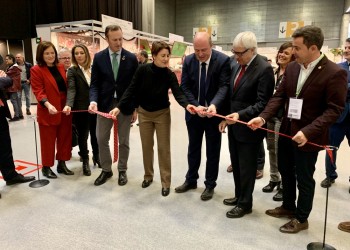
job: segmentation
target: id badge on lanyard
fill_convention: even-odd
[[[291,119],[293,119],[300,120],[301,116],[302,109],[303,103],[303,99],[291,98],[289,100],[289,105],[287,117]]]

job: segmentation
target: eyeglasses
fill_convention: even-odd
[[[71,58],[69,57],[61,57],[63,58],[59,58],[59,60],[71,60]]]
[[[240,52],[235,51],[232,49],[231,51],[234,55],[240,57],[244,55],[249,49],[249,48],[245,50],[246,51]]]

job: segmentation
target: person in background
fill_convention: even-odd
[[[308,141],[320,145],[328,145],[329,139],[329,127],[337,120],[344,108],[347,88],[347,72],[329,60],[321,51],[324,39],[322,30],[315,26],[307,25],[296,30],[292,35],[293,53],[296,57],[295,61],[288,64],[280,85],[264,110],[259,116],[248,122],[248,126],[254,130],[261,126],[277,115],[278,111],[285,106],[285,112],[281,121],[280,133],[292,136],[292,139],[285,137],[279,136],[278,147],[278,167],[283,181],[283,202],[281,206],[266,211],[267,215],[278,218],[283,217],[294,218],[279,228],[281,233],[296,233],[309,228],[308,218],[312,209],[315,187],[314,174],[318,153],[322,148],[307,143]],[[297,197],[297,187],[299,191]]]
[[[263,187],[262,191],[269,193],[273,191],[276,186],[278,191],[273,197],[273,200],[278,201],[283,201],[283,191],[280,174],[278,170],[278,134],[268,132],[266,139],[267,144],[267,148],[269,152],[270,170],[270,179],[269,184]],[[295,60],[293,52],[292,42],[286,42],[281,45],[276,56],[276,60],[278,67],[275,72],[275,90],[277,89],[282,81],[284,74],[286,68],[289,63]],[[284,112],[284,106],[278,112],[276,116],[270,119],[267,123],[267,129],[279,132],[279,130]]]
[[[71,65],[72,56],[71,51],[67,48],[63,48],[59,51],[58,56],[58,61],[65,66],[64,67],[64,68],[66,72]]]
[[[75,173],[68,169],[65,162],[71,159],[72,141],[72,116],[69,114],[60,113],[65,105],[67,96],[67,86],[66,73],[62,64],[58,63],[57,51],[54,45],[48,41],[43,41],[37,46],[36,58],[37,64],[31,68],[31,83],[33,92],[38,102],[37,107],[37,112],[39,127],[41,147],[42,166],[43,164],[42,172],[45,177],[50,178],[57,178],[57,175],[50,169],[54,164],[55,152],[56,147],[56,158],[58,161],[57,168],[57,172],[67,175],[72,175]]]
[[[87,110],[89,106],[89,94],[91,79],[91,58],[88,50],[86,46],[81,44],[82,45],[75,45],[72,49],[72,62],[73,66],[69,68],[67,74],[68,88],[66,105],[63,110],[68,113],[72,110]],[[90,138],[93,154],[93,158],[94,165],[100,165],[99,152],[96,135],[96,114],[92,114],[85,112],[77,112],[73,114],[73,124],[77,127],[78,135],[79,154],[82,158],[82,164],[83,174],[87,176],[91,176],[91,172],[89,164],[89,153],[87,140],[90,132]]]
[[[126,89],[127,89],[138,66],[136,56],[122,47],[123,43],[123,35],[121,27],[117,25],[108,25],[105,30],[106,40],[109,46],[95,55],[92,67],[92,72],[90,90],[90,104],[89,108],[90,112],[99,111],[115,115],[117,110],[116,107]],[[127,163],[129,156],[130,149],[129,144],[130,128],[130,124],[136,121],[137,115],[134,105],[130,105],[127,109],[123,109],[123,112],[119,113],[117,118],[118,122],[119,151],[118,168],[119,174],[118,185],[123,186],[128,182],[127,175]],[[112,159],[109,145],[110,133],[113,123],[113,119],[106,119],[98,114],[96,132],[99,148],[102,171],[98,178],[94,181],[96,186],[104,184],[107,180],[113,176],[112,167]]]
[[[205,111],[209,113],[207,116],[200,112],[196,116],[186,110],[185,116],[189,139],[187,159],[188,159],[188,169],[185,181],[182,185],[175,188],[176,193],[184,193],[191,189],[196,189],[199,176],[198,172],[201,161],[201,152],[203,137],[205,134],[206,142],[206,158],[205,189],[201,196],[201,200],[205,201],[210,200],[213,196],[219,169],[219,165],[221,145],[221,132],[217,129],[221,119],[217,117],[212,117],[213,114],[219,113],[227,93],[229,87],[230,65],[229,57],[220,52],[216,51],[212,49],[213,44],[210,35],[205,32],[197,32],[193,40],[194,49],[194,53],[185,57],[185,59],[182,70],[181,87],[185,94],[189,103],[196,106],[198,111]]]
[[[30,106],[31,106],[30,97],[30,70],[32,66],[30,63],[25,61],[24,57],[21,53],[17,53],[15,58],[19,68],[22,70],[21,73],[21,86],[23,91],[25,95],[26,105],[26,115],[31,115]]]
[[[146,64],[148,61],[148,54],[146,50],[142,50],[137,53],[137,57],[139,64]]]
[[[24,176],[16,171],[14,162],[13,157],[9,127],[8,123],[6,119],[11,117],[10,111],[7,104],[5,96],[5,89],[12,84],[12,79],[5,74],[6,73],[0,70],[0,146],[0,170],[3,177],[6,182],[6,185],[13,185],[13,184],[29,182],[35,180],[35,176]],[[0,196],[1,199],[1,193]]]
[[[16,63],[15,58],[12,54],[8,54],[5,58],[6,66],[7,64],[6,74],[11,78],[13,83],[11,87],[7,88],[7,92],[13,106],[14,112],[14,117],[9,121],[12,122],[17,121],[21,119],[24,119],[22,109],[21,93],[22,89],[21,84],[21,70]]]
[[[230,157],[233,168],[233,176],[235,188],[235,197],[224,199],[223,203],[228,206],[235,206],[225,214],[229,218],[239,218],[252,212],[253,202],[253,194],[258,164],[258,159],[262,143],[265,136],[265,131],[260,131],[256,132],[252,131],[244,125],[236,122],[239,121],[247,122],[258,114],[263,110],[273,93],[274,84],[273,69],[264,58],[257,53],[257,42],[255,34],[247,31],[239,33],[233,41],[233,49],[237,63],[232,71],[229,91],[226,100],[227,119],[222,121],[219,125],[219,130],[223,131],[228,124],[228,133]]]
[[[350,59],[350,38],[347,38],[345,42],[344,50],[343,54],[345,61],[339,64],[337,64],[347,72],[347,94],[345,107],[343,112],[336,122],[336,123],[331,126],[329,132],[330,141],[330,145],[334,146],[339,148],[341,144],[345,137],[347,138],[348,144],[350,147],[350,73],[349,69]],[[331,186],[335,181],[338,176],[336,169],[337,150],[332,150],[333,158],[333,165],[331,162],[330,158],[328,154],[326,154],[325,162],[326,172],[326,178],[320,183],[321,187],[326,188]]]
[[[171,50],[169,45],[162,41],[155,41],[152,44],[151,54],[152,52],[153,63],[140,66],[136,72],[130,85],[122,97],[117,106],[121,110],[128,107],[131,102],[135,100],[138,111],[140,134],[142,145],[144,169],[145,170],[144,179],[141,186],[144,188],[148,187],[153,181],[154,173],[153,163],[154,155],[153,149],[154,145],[154,133],[156,132],[157,138],[159,165],[162,187],[161,195],[165,196],[169,195],[171,182],[171,163],[170,140],[171,117],[170,116],[170,105],[168,91],[170,87],[174,96],[180,105],[184,107],[188,111],[194,114],[191,109],[195,109],[194,105],[189,104],[184,94],[180,88],[175,75],[167,66],[170,58],[170,54]],[[117,115],[121,112],[118,109]]]

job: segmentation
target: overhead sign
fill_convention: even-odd
[[[185,41],[184,40],[184,37],[182,36],[171,33],[169,33],[169,43],[172,43],[176,41],[181,42]]]
[[[211,37],[212,41],[217,41],[217,37],[218,35],[217,30],[217,26],[210,26],[206,27],[199,27],[193,28],[193,38],[197,32],[207,32]]]
[[[295,30],[299,28],[307,25],[311,25],[313,23],[310,21],[289,21],[285,22],[280,22],[279,31],[279,38],[287,38],[291,37]]]
[[[127,21],[113,17],[106,15],[102,14],[102,29],[105,30],[105,28],[109,25],[119,25],[122,29],[124,38],[129,39],[133,38],[134,37],[133,32],[133,23],[129,21]]]

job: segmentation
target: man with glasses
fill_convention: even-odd
[[[242,32],[237,35],[233,41],[233,52],[237,61],[237,65],[233,68],[231,76],[227,105],[228,114],[227,119],[221,122],[219,126],[220,131],[223,131],[228,124],[228,133],[230,157],[233,169],[233,177],[235,185],[235,196],[232,198],[224,199],[223,203],[228,206],[234,206],[232,210],[228,211],[225,215],[229,218],[239,218],[247,214],[252,212],[253,200],[253,194],[258,164],[258,158],[261,145],[265,135],[265,131],[261,130],[255,132],[251,130],[245,125],[237,122],[238,120],[246,122],[255,117],[263,110],[273,93],[274,85],[274,76],[273,69],[263,57],[257,54],[257,42],[255,34],[251,32]]]
[[[63,64],[66,72],[67,72],[68,69],[71,65],[71,54],[70,50],[66,48],[62,48],[59,52],[58,54],[58,58],[59,62]]]

